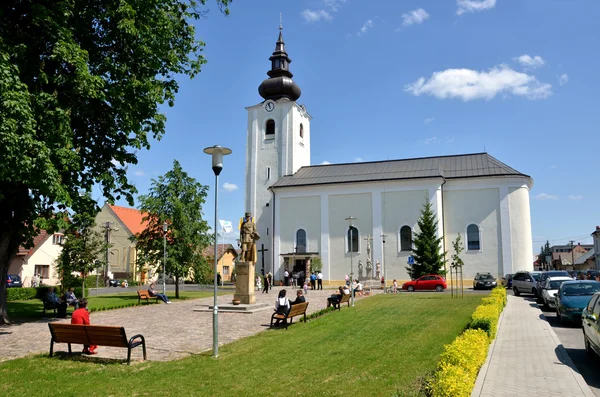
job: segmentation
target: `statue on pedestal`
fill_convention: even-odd
[[[260,237],[256,230],[256,226],[251,217],[251,213],[246,212],[240,230],[240,242],[242,253],[241,251],[240,261],[244,262],[248,262],[254,265],[257,260],[256,242]]]
[[[367,259],[366,270],[366,276],[367,278],[371,278],[372,276],[372,265],[369,259]]]
[[[376,261],[376,276],[379,280],[381,273],[381,266],[379,261]]]
[[[360,259],[358,263],[359,274],[359,278],[360,280],[363,276],[363,264],[361,260]]]

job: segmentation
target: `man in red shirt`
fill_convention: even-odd
[[[81,298],[79,301],[79,309],[75,310],[72,315],[71,324],[90,325],[89,313],[87,309],[87,299]],[[97,354],[96,350],[98,346],[94,345],[84,345],[83,354]]]

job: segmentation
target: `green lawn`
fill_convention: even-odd
[[[136,305],[138,301],[137,294],[128,292],[94,296],[88,296],[88,307],[92,312],[100,309],[107,310],[128,306]],[[20,322],[35,321],[42,318],[42,301],[38,299],[32,299],[30,300],[8,301],[8,313],[11,321]],[[213,296],[213,291],[180,291],[180,300],[198,299]],[[178,301],[174,296],[174,292],[167,294],[172,301]],[[219,291],[219,294],[226,294],[231,293],[230,291]],[[45,316],[53,316],[52,312],[47,311]],[[72,313],[73,308],[69,306],[68,313]],[[150,304],[155,304],[153,299]],[[163,304],[160,300],[158,304]],[[143,301],[142,304],[147,304]]]
[[[380,295],[358,301],[355,308],[345,308],[306,323],[295,323],[287,330],[271,330],[221,347],[218,360],[212,359],[209,352],[177,361],[136,363],[128,366],[94,357],[56,358],[50,359],[43,355],[0,363],[0,379],[14,379],[0,387],[0,395],[40,395],[52,390],[53,394],[97,396],[151,396],[197,395],[202,396],[283,396],[304,394],[314,396],[360,395],[365,396],[417,395],[422,378],[433,370],[444,345],[449,343],[464,330],[474,309],[480,302],[482,295],[468,294],[462,299],[453,299],[447,294],[420,294]]]

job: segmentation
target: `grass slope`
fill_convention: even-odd
[[[475,307],[480,303],[482,295],[467,295],[462,299],[453,299],[447,294],[421,294],[381,295],[359,301],[354,309],[345,307],[341,310],[311,321],[292,325],[288,330],[272,330],[220,347],[220,359],[214,360],[206,353],[173,362],[144,362],[128,366],[95,358],[82,357],[66,359],[37,356],[0,363],[0,379],[13,379],[0,387],[0,395],[42,395],[52,390],[53,395],[120,396],[147,396],[151,395],[174,396],[249,396],[258,395],[271,396],[306,395],[317,396],[358,395],[416,395],[422,378],[433,370],[444,345],[450,343],[466,326]]]

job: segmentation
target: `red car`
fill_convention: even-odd
[[[448,287],[447,286],[446,280],[442,277],[438,275],[424,275],[415,280],[407,282],[402,285],[402,289],[407,291],[412,292],[416,290],[434,290],[438,292],[441,292]]]

